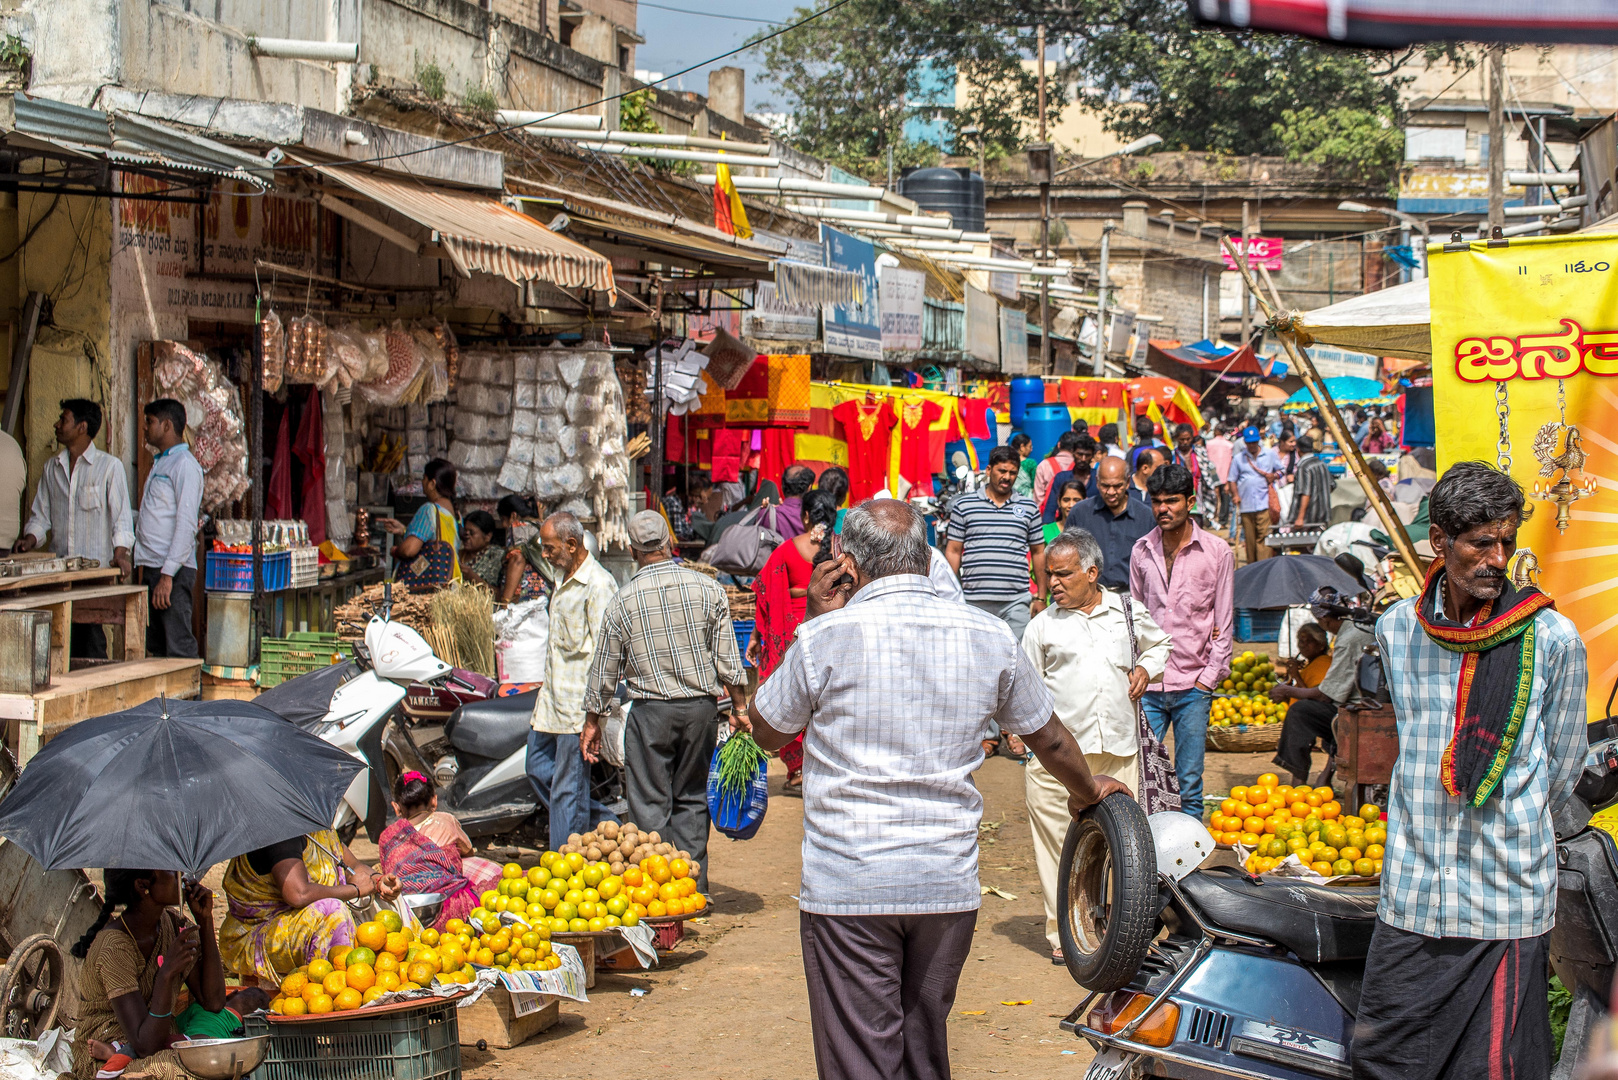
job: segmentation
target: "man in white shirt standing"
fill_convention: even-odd
[[[544,683],[536,698],[525,758],[526,773],[540,803],[548,809],[550,846],[554,851],[567,843],[570,835],[585,833],[604,820],[616,820],[616,816],[591,796],[591,770],[579,743],[585,719],[584,698],[590,669],[607,608],[617,591],[617,580],[587,551],[583,526],[573,514],[561,510],[544,519],[538,536],[543,557],[555,570],[550,604]]]
[[[1109,775],[1138,791],[1139,737],[1138,703],[1148,684],[1162,678],[1172,643],[1141,602],[1098,585],[1103,558],[1100,545],[1090,533],[1077,528],[1064,531],[1047,546],[1047,568],[1054,604],[1032,620],[1021,645],[1055,699],[1055,715],[1074,736],[1092,774]],[[1046,913],[1046,934],[1055,964],[1063,962],[1055,915],[1060,857],[1070,820],[1067,789],[1035,759],[1026,766],[1025,786],[1027,806]],[[1134,659],[1124,605],[1129,604],[1139,659]]]
[[[92,445],[102,425],[102,407],[87,399],[67,399],[60,402],[61,412],[54,431],[63,451],[46,462],[24,532],[13,549],[22,554],[44,544],[48,536],[53,553],[61,557],[84,557],[98,560],[102,566],[118,566],[125,582],[132,577],[131,549],[134,539],[126,474],[122,462]],[[70,656],[104,659],[106,655],[105,633],[100,625],[74,624],[71,631]]]
[[[804,732],[804,832],[800,928],[817,1070],[822,1080],[942,1080],[949,1076],[947,1023],[980,908],[977,837],[984,802],[971,776],[984,762],[979,737],[990,718],[1019,735],[1070,793],[1069,810],[1076,814],[1124,787],[1108,777],[1091,775],[1071,734],[1052,714],[1052,699],[1006,623],[973,605],[943,600],[931,585],[924,519],[910,505],[893,500],[871,500],[847,512],[840,556],[816,566],[810,580],[806,618],[781,663],[759,688],[744,725],[765,750],[776,750]]]
[[[183,440],[187,413],[178,399],[155,399],[144,408],[145,440],[154,449],[154,459],[144,488],[137,519],[134,554],[141,582],[149,587],[149,614],[147,630],[147,654],[156,657],[198,658],[199,653],[192,626],[197,544],[204,473]]]

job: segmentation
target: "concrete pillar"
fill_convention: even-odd
[[[570,46],[577,52],[615,68],[618,62],[616,26],[610,21],[594,13],[585,13],[582,19],[573,30]]]
[[[745,123],[745,71],[738,67],[723,67],[712,70],[709,74],[708,106],[713,112],[738,123]]]
[[[1132,200],[1124,203],[1122,207],[1123,215],[1122,229],[1127,234],[1142,238],[1147,237],[1148,221],[1147,212],[1150,206],[1144,201]]]

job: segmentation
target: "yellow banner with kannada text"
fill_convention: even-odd
[[[1589,652],[1588,716],[1601,718],[1618,672],[1618,472],[1618,235],[1584,234],[1565,237],[1514,238],[1505,243],[1474,242],[1459,251],[1429,246],[1432,355],[1438,473],[1458,461],[1508,462],[1511,475],[1529,492],[1532,515],[1519,532],[1518,574],[1529,573],[1579,629]]]

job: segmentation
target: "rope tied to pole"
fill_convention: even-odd
[[[1303,316],[1303,312],[1289,311],[1278,311],[1269,319],[1268,326],[1271,331],[1279,333],[1291,333],[1301,347],[1309,347],[1315,343],[1313,337],[1301,329],[1300,322]]]

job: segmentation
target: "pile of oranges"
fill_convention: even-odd
[[[1252,874],[1266,874],[1294,853],[1303,864],[1323,876],[1348,875],[1372,876],[1381,873],[1386,833],[1380,809],[1371,803],[1360,807],[1357,814],[1345,816],[1332,788],[1293,787],[1280,784],[1276,773],[1259,776],[1252,786],[1236,786],[1210,817],[1209,829],[1220,844],[1239,845],[1252,851],[1243,865]]]
[[[655,919],[701,912],[708,902],[697,890],[693,864],[684,859],[653,855],[615,875],[606,861],[588,862],[581,853],[545,852],[538,865],[525,871],[517,863],[506,864],[498,888],[485,892],[467,919],[473,927],[498,927],[500,914],[510,913],[524,924],[552,932],[599,932],[616,926],[635,926],[643,919]]]
[[[382,911],[376,919],[356,926],[353,946],[332,947],[325,958],[313,960],[284,978],[270,1006],[273,1013],[291,1016],[352,1011],[370,1003],[390,992],[417,989],[433,983],[470,983],[475,976],[463,941],[427,928],[418,936],[392,911]]]

